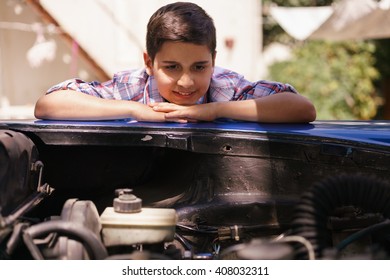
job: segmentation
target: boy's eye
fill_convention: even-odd
[[[195,65],[194,68],[196,71],[203,71],[206,67],[203,65]]]
[[[173,65],[175,64],[171,65],[166,65],[164,68],[168,70],[177,70],[179,68],[178,65]]]

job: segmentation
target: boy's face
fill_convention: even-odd
[[[157,83],[157,86],[161,96],[170,102],[181,105],[193,105],[206,93],[209,87],[214,67],[214,58],[206,45],[196,45],[191,43],[175,42],[164,42],[160,50],[156,55],[153,63],[149,57],[145,52],[144,58],[147,71],[149,75],[153,75]]]

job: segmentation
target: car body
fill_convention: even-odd
[[[33,161],[40,161],[44,167],[38,185],[46,184],[46,194],[29,213],[40,221],[23,231],[29,251],[7,250],[8,258],[43,258],[66,259],[101,258],[134,258],[141,245],[151,258],[223,259],[228,258],[248,259],[351,258],[388,258],[386,225],[369,241],[358,238],[345,241],[346,236],[354,236],[363,230],[387,221],[387,201],[390,178],[390,121],[320,121],[304,124],[264,124],[224,120],[220,121],[182,124],[176,123],[148,123],[120,120],[116,121],[84,122],[31,120],[27,121],[4,121],[0,123],[1,130],[21,134],[30,139],[37,151]],[[160,241],[128,241],[111,246],[106,244],[107,217],[102,214],[121,195],[131,193],[142,200],[142,209],[173,209],[176,217],[168,224],[169,217],[142,218],[141,220],[154,220],[153,224],[132,224],[120,213],[107,219],[116,221],[114,226],[126,228],[124,235],[144,235],[140,228],[160,233],[171,230]],[[96,235],[97,253],[81,242],[74,241],[68,234],[66,241],[74,246],[62,252],[59,239],[52,248],[42,245],[38,253],[36,239],[39,233],[47,236],[48,230],[37,229],[48,217],[57,217],[50,220],[65,220],[70,224],[82,224]],[[12,205],[7,205],[9,212],[2,213],[3,219],[24,203],[19,199]],[[37,191],[26,187],[32,196]],[[64,232],[53,225],[55,232]],[[3,237],[3,244],[10,237]],[[3,193],[8,188],[2,186]]]

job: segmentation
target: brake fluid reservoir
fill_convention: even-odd
[[[150,244],[173,241],[177,219],[176,211],[174,209],[160,208],[142,208],[142,200],[132,194],[130,189],[122,189],[117,191],[118,197],[114,199],[114,203],[113,207],[107,207],[100,216],[102,227],[102,238],[105,246],[129,245],[142,244]]]

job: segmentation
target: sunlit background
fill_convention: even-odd
[[[217,30],[217,65],[237,71],[252,81],[264,79],[275,80],[292,84],[305,96],[311,99],[317,107],[318,119],[364,119],[390,119],[390,0],[262,0],[194,0],[213,17]],[[35,101],[51,86],[66,79],[77,77],[87,81],[98,80],[108,80],[116,71],[143,67],[142,59],[147,21],[153,12],[161,6],[174,1],[156,0],[1,0],[0,5],[0,119],[32,119]]]

